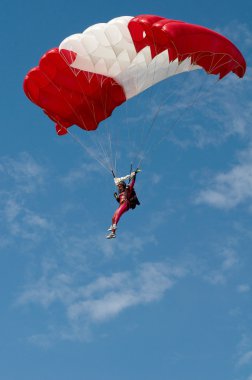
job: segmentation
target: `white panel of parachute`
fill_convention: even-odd
[[[107,23],[102,23],[96,24],[88,28],[82,33],[72,35],[63,40],[59,47],[59,50],[66,50],[76,54],[76,58],[70,65],[73,69],[94,73],[113,78],[124,90],[127,100],[162,80],[180,73],[202,68],[200,66],[191,64],[190,56],[181,62],[176,59],[170,62],[169,58],[168,49],[152,58],[150,46],[147,46],[138,53],[135,48],[128,26],[133,17],[128,16],[124,16],[113,19]]]

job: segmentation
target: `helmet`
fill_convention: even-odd
[[[117,186],[118,186],[122,185],[125,189],[126,186],[126,183],[124,181],[120,181]]]

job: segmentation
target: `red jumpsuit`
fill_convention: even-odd
[[[135,182],[135,176],[134,176],[131,181],[130,183],[125,190],[120,193],[119,194],[119,201],[120,205],[115,212],[112,218],[112,224],[115,225],[113,224],[117,225],[121,217],[125,212],[129,210],[130,206],[130,204],[129,200],[131,197],[132,192]]]

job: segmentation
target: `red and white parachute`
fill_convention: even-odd
[[[109,117],[114,109],[128,99],[133,97],[158,82],[174,75],[187,71],[198,69],[203,69],[209,74],[218,75],[220,79],[231,72],[242,78],[246,69],[246,63],[242,55],[235,45],[222,35],[204,27],[183,22],[152,15],[141,15],[136,17],[122,16],[105,23],[96,24],[88,28],[82,33],[67,37],[60,45],[44,54],[38,66],[29,71],[24,80],[24,90],[29,99],[40,107],[56,124],[56,130],[59,135],[67,133],[67,128],[75,124],[86,131],[95,130],[101,121]]]

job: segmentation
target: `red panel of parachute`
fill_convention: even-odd
[[[230,72],[234,72],[238,77],[243,77],[246,70],[246,63],[241,53],[233,43],[223,36],[216,32],[201,26],[195,25],[180,21],[162,18],[163,17],[148,15],[141,15],[134,18],[130,21],[128,26],[137,51],[138,52],[147,46],[150,46],[153,58],[160,53],[168,49],[170,62],[178,58],[179,61],[183,61],[186,57],[191,57],[192,63],[201,66],[207,73],[218,75],[221,79]]]
[[[38,67],[33,68],[26,76],[24,82],[24,91],[29,99],[43,109],[46,114],[56,123],[56,130],[59,135],[67,134],[67,128],[75,124],[86,131],[95,130],[100,122],[110,116],[114,108],[118,106],[126,100],[123,90],[120,85],[111,78],[96,74],[82,71],[77,72],[68,65],[62,57],[57,48],[47,51],[41,59]]]

